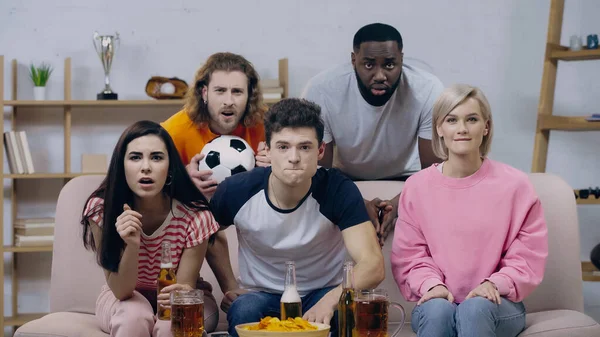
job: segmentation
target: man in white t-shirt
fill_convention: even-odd
[[[354,260],[354,286],[358,289],[376,288],[385,277],[384,259],[373,226],[369,219],[362,196],[355,183],[337,169],[318,168],[318,161],[323,155],[325,146],[322,140],[324,127],[318,104],[295,98],[287,98],[272,106],[265,117],[266,150],[272,166],[258,168],[229,177],[219,184],[211,201],[211,210],[222,229],[235,224],[239,245],[239,273],[240,288],[225,293],[222,308],[226,309],[230,335],[237,337],[236,325],[258,321],[266,316],[281,317],[280,303],[285,283],[286,261],[295,260],[297,274],[296,285],[302,304],[303,317],[309,321],[330,324],[332,337],[338,337],[337,305],[342,292],[342,266],[346,260]],[[221,280],[226,284],[236,280]],[[234,274],[228,271],[224,277]]]
[[[375,23],[363,27],[354,35],[351,63],[340,65],[319,74],[310,80],[303,93],[303,97],[320,105],[325,125],[324,140],[327,144],[324,157],[319,163],[325,167],[336,167],[354,180],[404,180],[410,175],[441,160],[434,155],[431,144],[432,131],[431,124],[431,114],[434,102],[443,89],[441,81],[432,74],[403,63],[403,45],[400,33],[389,25]],[[370,217],[380,237],[381,245],[393,227],[397,216],[398,195],[391,200],[365,200]]]

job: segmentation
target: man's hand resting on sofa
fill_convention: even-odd
[[[239,288],[231,290],[230,290],[225,293],[222,300],[220,307],[223,312],[227,313],[232,304],[237,297],[244,294],[250,292],[247,290]]]
[[[397,221],[398,215],[398,205],[400,193],[397,196],[390,200],[385,202],[392,207],[387,207],[382,210],[382,220],[380,224],[380,228],[378,232],[378,236],[381,246],[383,247],[385,241],[388,236],[394,229]]]
[[[365,204],[369,217],[375,228],[380,246],[383,247],[385,241],[390,232],[392,231],[395,226],[398,215],[398,210],[399,194],[390,200],[382,200],[378,198],[371,200],[365,200]]]

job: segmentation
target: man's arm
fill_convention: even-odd
[[[369,220],[360,224],[348,228],[342,231],[345,245],[350,255],[355,262],[354,271],[355,289],[367,289],[376,287],[385,279],[385,272],[384,259],[379,245],[377,241],[377,236],[373,225]]]
[[[215,234],[215,240],[213,244],[209,245],[206,256],[206,259],[214,274],[219,284],[221,290],[224,294],[231,290],[236,289],[239,287],[234,275],[230,261],[230,258],[226,233],[221,230]]]
[[[385,279],[385,267],[382,252],[377,240],[377,236],[372,223],[368,221],[348,228],[342,231],[345,246],[354,262],[355,262],[354,271],[354,289],[366,289],[375,288]],[[338,285],[335,289],[334,299],[338,300],[342,290],[342,285]]]
[[[332,142],[327,143],[325,149],[323,157],[318,163],[321,166],[327,168],[331,168],[333,165],[334,145],[335,145],[334,141],[330,141]]]
[[[216,234],[214,244],[209,247],[207,254],[207,261],[218,281],[221,289],[224,295],[220,307],[226,313],[236,297],[248,291],[239,288],[232,269],[230,259],[226,235],[223,231],[231,225],[233,225],[233,213],[230,209],[228,203],[231,199],[231,195],[227,193],[228,189],[228,181],[226,180],[219,185],[210,201],[211,210],[216,220],[220,225],[220,230]]]
[[[424,169],[430,166],[435,163],[440,163],[442,160],[435,155],[433,151],[432,142],[431,140],[418,137],[418,146],[421,168]]]
[[[383,256],[379,245],[374,227],[370,220],[357,225],[353,226],[343,230],[342,233],[345,245],[350,255],[355,262],[354,271],[355,289],[364,289],[375,288],[385,279],[385,269]],[[342,290],[341,284],[323,296],[323,298],[305,314],[303,318],[313,322],[329,324],[331,318],[337,306]]]

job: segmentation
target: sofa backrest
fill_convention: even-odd
[[[543,173],[534,173],[529,175],[542,203],[547,222],[549,234],[549,257],[543,282],[525,302],[528,312],[534,312],[556,309],[569,309],[583,312],[583,305],[578,218],[573,191],[565,181],[554,175]],[[85,200],[100,183],[104,176],[84,176],[73,179],[66,184],[59,195],[56,214],[55,240],[52,264],[50,299],[50,311],[69,311],[94,313],[95,302],[104,281],[102,270],[97,264],[93,253],[84,249],[82,245],[80,219]],[[370,199],[376,196],[389,199],[402,190],[403,183],[395,181],[371,181],[356,183],[365,198]],[[401,303],[406,310],[408,320],[414,304],[404,301],[393,278],[389,260],[393,235],[391,233],[383,247],[386,269],[386,279],[379,287],[387,290],[392,300]],[[238,248],[235,227],[226,230],[231,260],[235,275],[239,276],[237,258]],[[214,286],[213,294],[219,305],[223,296],[219,289],[218,283],[208,265],[205,261],[200,272],[203,278]],[[226,327],[226,315],[221,311],[219,329]],[[394,311],[390,311],[390,322],[397,322],[400,316]]]
[[[80,222],[83,209],[85,202],[90,195],[100,184],[104,176],[100,175],[75,177],[62,188],[58,198],[56,210],[50,291],[50,312],[67,311],[95,314],[95,303],[105,279],[102,269],[96,262],[96,258],[94,253],[85,249],[82,242],[82,226]]]
[[[583,312],[583,287],[581,266],[579,226],[576,202],[572,188],[562,179],[556,175],[545,173],[531,173],[529,176],[541,201],[548,228],[549,253],[544,278],[540,286],[524,301],[528,312],[535,312],[558,309],[568,309]]]

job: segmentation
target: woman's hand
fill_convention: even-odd
[[[465,300],[470,298],[477,297],[477,296],[486,298],[491,301],[497,304],[501,304],[501,297],[498,290],[495,285],[489,281],[485,281],[478,286],[474,289],[466,296]]]
[[[124,241],[126,245],[131,245],[136,247],[140,247],[140,240],[142,229],[142,225],[141,221],[142,215],[137,212],[132,210],[128,204],[123,205],[123,213],[117,217],[117,220],[115,225],[117,231],[120,236]]]
[[[166,308],[170,308],[170,293],[175,290],[193,290],[193,289],[190,285],[186,284],[178,284],[176,283],[163,288],[157,297],[157,301],[158,305],[160,305]]]
[[[454,302],[454,298],[451,292],[445,286],[441,285],[437,285],[425,293],[418,302],[417,305],[419,305],[429,300],[436,298],[441,298],[446,299],[450,302],[452,303]]]

